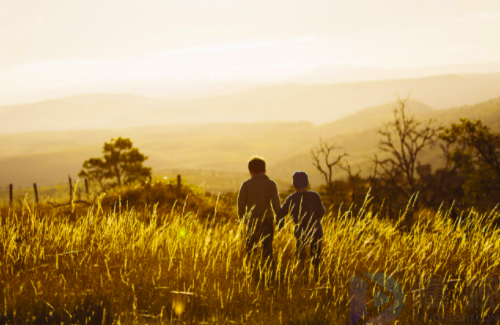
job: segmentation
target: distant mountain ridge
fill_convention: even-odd
[[[0,107],[0,133],[13,133],[35,131],[54,131],[99,128],[117,129],[155,125],[234,122],[291,121],[304,121],[320,124],[333,122],[363,109],[393,101],[397,94],[404,96],[411,92],[412,97],[433,108],[440,109],[475,103],[500,96],[500,73],[487,74],[449,75],[411,79],[376,81],[327,85],[312,85],[292,84],[254,89],[229,95],[192,100],[173,100],[155,99],[129,94],[95,94],[70,97],[29,104]]]
[[[376,131],[393,118],[392,112],[397,103],[391,102],[381,105],[367,108],[337,121],[316,126],[311,123],[299,122],[219,123],[211,124],[165,125],[120,129],[97,129],[0,135],[0,188],[10,183],[28,187],[34,182],[44,185],[56,182],[67,183],[67,174],[76,175],[85,159],[101,155],[102,143],[118,136],[130,137],[136,146],[149,157],[147,164],[160,174],[170,170],[190,170],[192,175],[199,174],[196,180],[201,180],[211,170],[221,173],[237,173],[247,176],[246,163],[251,155],[258,154],[267,158],[269,174],[282,184],[289,184],[292,173],[299,169],[308,172],[314,187],[323,182],[311,163],[310,150],[318,144],[319,136],[336,144],[349,154],[348,158],[353,166],[361,165],[366,173],[369,169],[367,159],[377,151],[380,137]],[[435,120],[437,125],[448,125],[462,117],[481,119],[496,132],[500,132],[500,97],[472,105],[467,105],[438,111],[412,98],[408,103],[409,109],[421,120],[431,118]],[[425,156],[424,162],[439,159],[439,149]],[[237,186],[238,181],[230,180],[224,183]],[[338,177],[345,177],[340,171]],[[236,190],[232,187],[225,190]]]
[[[396,106],[396,102],[390,102],[382,105],[371,107],[361,110],[341,119],[327,124],[319,125],[318,130],[328,136],[353,133],[364,131],[382,125],[393,118],[394,114],[393,113]],[[408,109],[418,118],[425,118],[436,115],[437,111],[436,110],[414,99],[409,99],[406,104]]]
[[[345,152],[349,154],[348,160],[352,166],[362,166],[365,174],[370,173],[369,157],[376,153],[380,153],[378,149],[380,138],[378,131],[388,122],[393,120],[393,111],[397,104],[396,102],[365,109],[338,121],[316,127],[320,136],[342,148],[337,153]],[[472,105],[468,105],[441,110],[435,110],[415,100],[408,101],[407,106],[411,114],[421,121],[427,121],[432,119],[434,127],[443,126],[447,127],[452,123],[458,123],[461,118],[467,118],[473,120],[482,120],[484,124],[490,127],[493,132],[500,133],[500,97]],[[317,141],[309,147],[286,158],[275,162],[273,166],[279,173],[280,177],[286,177],[298,169],[304,169],[312,174],[315,183],[322,183],[320,176],[311,165],[310,150],[319,143]],[[441,157],[441,150],[429,150],[422,155],[422,163],[439,164]],[[336,171],[336,177],[346,177],[342,171]],[[370,123],[360,128],[366,120]]]
[[[466,64],[458,64],[439,66],[431,66],[415,68],[399,69],[388,69],[368,67],[344,66],[328,66],[319,68],[296,78],[296,82],[311,84],[329,84],[341,82],[352,82],[385,80],[398,79],[421,78],[431,76],[462,74],[471,74],[500,72],[500,61],[493,62]]]

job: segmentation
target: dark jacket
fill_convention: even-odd
[[[256,174],[249,179],[243,182],[238,195],[238,215],[241,220],[246,213],[251,213],[251,218],[260,218],[264,217],[270,219],[274,219],[274,213],[278,213],[280,209],[280,202],[277,185],[274,181],[264,174]]]
[[[315,233],[317,235],[323,235],[321,221],[325,213],[325,210],[321,198],[318,193],[311,191],[307,191],[303,192],[295,192],[288,197],[277,215],[277,222],[281,228],[284,224],[284,218],[289,213],[296,225],[295,228],[295,235],[300,236],[303,231]]]

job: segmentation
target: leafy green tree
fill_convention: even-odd
[[[86,178],[90,181],[94,181],[98,183],[100,187],[104,192],[105,186],[104,182],[107,174],[104,160],[101,158],[91,158],[84,162],[82,171],[77,175],[82,178]]]
[[[447,144],[449,160],[463,173],[466,178],[464,189],[465,194],[469,200],[475,200],[479,197],[484,197],[485,194],[489,194],[493,191],[500,191],[500,134],[494,134],[487,126],[483,125],[481,121],[471,121],[467,119],[461,119],[459,123],[453,124],[442,132],[440,137]]]
[[[133,148],[133,145],[129,138],[121,138],[115,139],[111,139],[110,143],[105,143],[103,149],[103,158],[91,158],[83,163],[83,168],[78,177],[87,178],[91,181],[97,182],[103,191],[107,186],[120,186],[131,183],[144,181],[151,176],[151,168],[143,166],[144,161],[149,158],[141,153],[137,148]],[[110,181],[106,184],[106,180]]]

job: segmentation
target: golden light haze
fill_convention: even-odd
[[[158,97],[191,97],[204,96],[262,85],[317,80],[308,76],[326,67],[340,78],[362,70],[359,79],[374,79],[385,69],[411,69],[420,67],[492,62],[500,59],[500,2],[496,0],[466,1],[449,0],[431,1],[398,0],[314,1],[251,0],[175,1],[144,0],[140,1],[109,1],[87,0],[76,1],[50,0],[38,1],[16,0],[0,2],[0,86],[2,90],[0,104],[9,104],[89,92],[129,92]]]

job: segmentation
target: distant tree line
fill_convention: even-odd
[[[313,163],[323,177],[325,182],[320,189],[321,194],[331,203],[343,202],[348,205],[361,206],[369,190],[378,208],[383,208],[392,216],[398,216],[412,200],[416,207],[424,207],[437,208],[443,204],[448,208],[453,205],[459,208],[472,205],[477,209],[491,209],[500,202],[500,134],[495,134],[480,121],[472,121],[465,119],[446,127],[436,125],[435,120],[421,121],[416,119],[407,108],[408,98],[399,98],[394,111],[394,119],[378,131],[380,138],[378,149],[379,153],[370,158],[371,171],[363,173],[360,167],[352,168],[348,160],[348,154],[341,151],[340,147],[320,139],[319,145],[311,151]],[[433,157],[437,151],[440,157],[434,164],[422,163],[423,154],[429,154],[429,150],[433,150]],[[334,179],[334,173],[339,171],[345,172],[346,177],[342,179]]]

